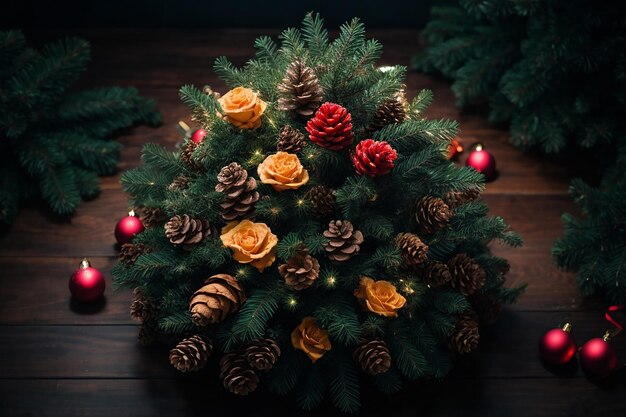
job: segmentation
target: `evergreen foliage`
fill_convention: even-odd
[[[76,38],[65,39],[44,45],[39,51],[28,47],[24,35],[18,31],[0,32],[0,168],[1,172],[0,195],[0,226],[10,225],[18,212],[21,201],[43,198],[53,213],[64,215],[73,213],[81,200],[95,197],[99,192],[98,176],[111,174],[116,171],[121,145],[108,139],[114,133],[139,122],[157,124],[161,120],[152,101],[141,97],[134,88],[109,87],[80,91],[67,90],[85,70],[90,58],[90,46],[86,41]]]
[[[470,310],[469,300],[449,286],[429,289],[415,270],[407,269],[393,240],[398,233],[417,230],[411,208],[424,195],[443,197],[450,191],[483,190],[483,177],[474,170],[455,167],[446,157],[448,145],[458,132],[456,121],[423,119],[422,113],[433,98],[430,92],[422,90],[410,104],[407,121],[386,127],[374,134],[374,139],[388,141],[398,152],[397,166],[390,174],[375,178],[357,176],[348,156],[356,144],[343,151],[330,151],[309,141],[297,155],[312,179],[299,189],[279,192],[257,180],[260,197],[250,220],[267,224],[278,237],[275,262],[261,273],[249,265],[236,262],[220,240],[219,233],[203,240],[190,251],[174,246],[164,235],[163,226],[147,229],[134,240],[152,248],[133,264],[118,263],[113,270],[117,287],[140,288],[142,294],[155,300],[158,307],[158,330],[181,338],[192,333],[214,338],[216,353],[235,352],[246,342],[261,337],[271,337],[279,343],[282,352],[276,366],[262,378],[271,391],[281,394],[293,393],[299,405],[309,410],[327,398],[342,411],[353,412],[359,408],[359,368],[351,353],[362,338],[377,337],[387,341],[394,359],[390,371],[369,379],[386,394],[401,388],[402,379],[440,378],[449,371],[453,353],[448,350],[448,335],[459,315]],[[378,106],[403,91],[404,67],[382,72],[374,65],[382,47],[376,40],[366,40],[363,24],[357,18],[341,27],[338,38],[331,41],[320,17],[309,13],[304,20],[302,30],[289,29],[280,34],[280,45],[265,36],[256,41],[257,55],[242,68],[236,68],[225,58],[216,59],[215,70],[231,88],[242,86],[253,89],[268,104],[259,128],[242,130],[220,117],[220,102],[191,86],[184,86],[179,94],[190,107],[193,119],[209,132],[193,153],[202,170],[192,169],[173,154],[151,144],[144,146],[143,165],[124,174],[122,181],[134,204],[162,209],[168,217],[185,214],[209,221],[217,230],[225,225],[219,214],[223,195],[215,190],[219,171],[233,161],[248,169],[248,175],[256,177],[258,164],[275,152],[280,132],[287,123],[303,133],[307,119],[279,109],[277,85],[282,81],[287,68],[297,57],[316,71],[327,101],[333,101],[350,110],[357,140],[361,140]],[[460,252],[469,254],[487,273],[487,282],[482,291],[512,303],[522,288],[505,288],[503,272],[509,263],[488,253],[488,244],[495,239],[517,246],[522,240],[507,228],[502,219],[485,217],[488,210],[481,199],[459,209],[449,226],[421,239],[431,247],[432,259],[446,260]],[[238,311],[218,324],[196,328],[187,312],[190,296],[213,274],[230,274],[244,287],[247,298]],[[407,300],[396,319],[368,313],[353,295],[362,275],[390,281]],[[365,237],[359,253],[344,262],[333,262],[324,255],[328,240],[323,234],[331,219],[348,219]],[[318,325],[328,333],[333,348],[314,363],[291,345],[290,334],[306,316],[314,316]],[[320,262],[319,275],[311,287],[298,291],[286,285],[276,269],[303,247]],[[321,184],[336,190],[336,209],[327,218],[315,218],[305,197],[311,187]],[[168,188],[171,181],[182,175],[189,179],[185,190]]]

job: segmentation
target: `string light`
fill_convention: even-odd
[[[336,283],[336,277],[333,275],[329,275],[326,280],[327,284],[329,287],[333,287]]]
[[[298,199],[296,203],[296,204],[298,207],[302,207],[305,203],[305,200],[303,199]]]

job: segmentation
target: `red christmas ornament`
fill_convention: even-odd
[[[474,148],[470,153],[466,161],[466,165],[471,167],[482,173],[485,176],[486,180],[490,180],[494,178],[496,173],[496,161],[494,156],[486,150],[482,144],[477,144]]]
[[[394,162],[397,158],[397,153],[386,141],[375,141],[371,139],[367,139],[360,142],[356,147],[355,151],[352,155],[352,161],[355,167],[356,171],[359,175],[366,175],[370,177],[374,177],[387,174],[392,170],[395,165]]]
[[[91,302],[100,298],[104,293],[106,284],[104,276],[98,269],[91,267],[89,262],[87,259],[83,259],[78,270],[73,273],[69,281],[69,289],[73,298],[80,302]]]
[[[449,145],[448,150],[448,154],[447,158],[450,160],[454,159],[460,154],[464,151],[464,149],[461,143],[458,139],[453,139]]]
[[[144,226],[138,217],[136,217],[134,211],[130,211],[128,216],[121,219],[117,224],[115,228],[115,236],[118,243],[120,245],[127,243],[131,243],[135,235],[145,230]]]
[[[192,141],[197,144],[202,143],[205,138],[207,135],[207,131],[204,129],[198,129],[192,133],[191,138]]]
[[[344,149],[352,143],[353,139],[351,116],[347,109],[337,104],[326,102],[320,106],[313,118],[308,121],[306,129],[309,134],[309,138],[318,145],[335,151],[339,151]]]
[[[593,376],[605,376],[611,373],[617,368],[618,362],[616,351],[610,343],[611,334],[608,330],[602,338],[594,338],[586,342],[580,350],[579,354],[581,366],[586,373]]]
[[[570,333],[572,329],[571,323],[567,323],[561,328],[556,328],[548,331],[541,339],[539,343],[539,357],[546,363],[552,365],[562,365],[568,362],[574,357],[576,350],[576,345]]]

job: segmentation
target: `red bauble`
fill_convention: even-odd
[[[450,160],[455,159],[460,154],[464,151],[464,149],[461,143],[458,139],[453,139],[449,145],[448,148],[448,153],[447,158]]]
[[[205,138],[207,135],[207,131],[204,129],[198,129],[192,133],[191,138],[192,141],[197,144],[202,143]]]
[[[372,177],[388,174],[395,166],[394,162],[397,158],[397,153],[386,141],[375,141],[371,139],[367,139],[360,142],[356,147],[355,151],[352,155],[352,159],[356,172],[360,175],[366,175]]]
[[[610,334],[607,332],[603,338],[594,338],[586,342],[580,350],[579,354],[581,366],[586,373],[595,376],[605,376],[611,373],[617,368],[618,362],[616,351],[609,342],[610,338]]]
[[[574,357],[576,350],[576,345],[570,333],[572,328],[572,326],[568,323],[561,328],[556,328],[548,331],[541,339],[539,343],[539,357],[546,363],[552,365],[562,365],[568,362]]]
[[[139,218],[135,216],[134,211],[130,211],[128,216],[121,219],[117,224],[115,228],[115,235],[117,242],[121,245],[127,243],[131,243],[135,235],[145,230],[144,226]]]
[[[484,145],[478,144],[470,153],[466,161],[466,165],[471,167],[482,173],[485,177],[487,181],[495,178],[496,172],[496,162],[495,158],[492,154],[485,150]]]
[[[351,116],[347,109],[337,104],[326,102],[320,106],[313,118],[308,121],[306,129],[309,134],[309,138],[318,145],[335,151],[339,151],[344,149],[352,143],[353,139]]]
[[[69,281],[69,289],[74,299],[80,302],[91,302],[101,298],[104,293],[106,284],[104,276],[99,270],[92,267],[87,259],[84,259],[81,263],[79,269],[73,273]]]

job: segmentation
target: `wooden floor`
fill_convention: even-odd
[[[128,318],[129,292],[112,292],[109,271],[116,258],[113,233],[115,223],[128,210],[126,199],[117,176],[103,179],[101,197],[83,204],[69,223],[51,219],[35,207],[23,210],[10,233],[0,238],[0,416],[225,416],[245,414],[252,416],[299,415],[290,401],[259,392],[244,400],[226,394],[216,381],[214,370],[198,376],[180,376],[169,365],[166,353],[158,348],[144,349],[137,344],[137,324]],[[583,300],[575,287],[573,276],[556,269],[549,254],[553,242],[561,233],[560,213],[574,209],[566,193],[569,177],[575,173],[565,162],[524,154],[508,144],[506,130],[494,128],[480,115],[462,114],[454,107],[454,98],[446,82],[411,72],[406,83],[411,96],[421,87],[435,91],[435,101],[428,116],[460,119],[464,143],[480,140],[496,155],[501,176],[487,187],[486,195],[492,214],[503,215],[512,227],[523,235],[526,246],[515,250],[495,245],[494,252],[511,260],[510,285],[529,283],[529,288],[517,304],[506,309],[496,326],[482,333],[480,351],[459,364],[452,377],[441,383],[408,385],[402,394],[388,399],[364,392],[362,415],[423,416],[622,416],[626,415],[626,378],[623,370],[600,384],[588,380],[575,368],[558,376],[542,367],[536,356],[537,342],[544,331],[566,321],[573,322],[575,338],[580,342],[602,334],[608,326],[598,305]],[[81,86],[116,84],[137,86],[144,95],[155,98],[164,116],[164,125],[158,129],[139,127],[121,138],[124,147],[120,172],[138,165],[141,145],[153,141],[172,148],[178,139],[175,123],[189,118],[186,107],[178,101],[177,89],[183,84],[210,85],[223,92],[225,87],[211,71],[213,59],[224,54],[240,65],[251,56],[255,31],[234,30],[210,31],[99,31],[80,32],[93,43],[93,63]],[[108,275],[106,302],[87,311],[71,304],[66,281],[84,255]],[[408,65],[410,56],[416,49],[417,31],[374,31],[370,33],[386,45],[382,63]],[[626,360],[626,336],[614,340],[622,363]],[[49,32],[33,34],[38,40],[57,35]],[[330,415],[335,412],[326,408],[313,415]]]

